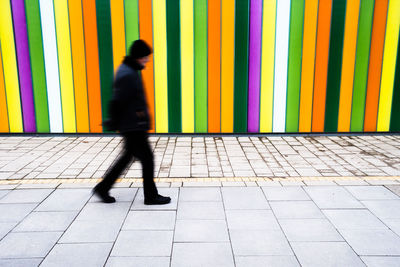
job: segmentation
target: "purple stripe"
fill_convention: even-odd
[[[33,99],[32,78],[30,64],[29,48],[27,30],[25,9],[24,4],[24,0],[11,0],[12,8],[14,28],[16,47],[18,66],[20,85],[20,89],[22,106],[24,125],[24,132],[36,132],[36,126],[34,104]]]
[[[261,55],[261,46],[262,12],[262,0],[251,0],[250,7],[250,31],[249,54],[249,87],[248,110],[248,132],[258,132],[259,128],[260,88]]]

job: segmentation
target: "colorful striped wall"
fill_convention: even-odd
[[[315,132],[400,132],[400,50],[399,46],[400,0],[194,0],[0,0],[0,132],[19,133],[96,133],[103,132],[102,121],[107,118],[109,100],[112,94],[113,75],[133,40],[140,38],[152,45],[154,52],[146,69],[142,72],[154,133],[226,133]]]

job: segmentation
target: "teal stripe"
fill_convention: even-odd
[[[395,79],[393,92],[392,105],[391,116],[390,127],[390,131],[393,132],[400,132],[400,79],[400,37],[398,41],[396,69],[395,76]]]
[[[39,5],[38,0],[25,0],[25,7],[27,21],[27,25],[29,45],[31,65],[33,89],[35,111],[37,132],[50,132],[49,112],[48,109],[47,94],[45,70],[43,48],[41,24]]]
[[[298,132],[299,122],[300,91],[301,79],[302,48],[303,29],[304,17],[304,8],[305,4],[304,0],[291,1],[291,9],[289,50],[288,71],[287,105],[286,126],[286,132]]]
[[[127,54],[129,53],[129,49],[131,45],[135,40],[139,39],[139,15],[138,0],[125,0],[124,12],[125,14],[125,28],[126,44],[126,48]]]
[[[182,128],[181,117],[181,99],[180,56],[180,7],[179,0],[166,0],[167,32],[167,65],[168,71],[167,75],[168,79],[168,110],[169,132],[172,133],[180,133]]]
[[[100,77],[101,94],[102,114],[103,122],[107,119],[109,114],[108,109],[109,101],[111,98],[112,93],[113,77],[113,59],[112,40],[111,19],[110,0],[96,0],[97,23],[98,31],[99,53]]]
[[[354,80],[351,121],[351,132],[361,132],[363,131],[366,97],[366,93],[368,74],[369,61],[371,38],[372,27],[374,7],[374,0],[361,0],[358,34],[358,38],[356,52],[356,58]]]
[[[325,132],[337,132],[338,118],[339,106],[342,60],[343,48],[344,32],[346,0],[333,0],[332,16],[329,54],[328,73],[325,118]]]
[[[208,97],[207,88],[207,19],[207,1],[203,0],[194,0],[194,52],[195,56],[194,63],[194,72],[195,94],[195,132],[207,132],[208,121],[207,116],[208,102],[207,95]]]
[[[236,133],[247,132],[247,122],[248,88],[248,71],[249,25],[249,0],[237,0],[235,7],[235,63],[234,70],[235,68],[234,87],[234,132]]]

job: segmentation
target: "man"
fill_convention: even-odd
[[[142,164],[143,174],[143,179],[144,201],[146,205],[159,204],[166,204],[170,202],[170,198],[159,195],[153,179],[154,165],[153,158],[153,154],[148,141],[148,136],[147,132],[150,128],[149,117],[145,95],[141,78],[139,71],[145,68],[146,63],[149,61],[149,56],[152,52],[150,47],[143,40],[137,40],[130,46],[129,56],[126,56],[123,62],[119,67],[115,76],[113,97],[110,103],[110,110],[111,120],[106,123],[110,130],[119,130],[123,137],[124,141],[124,152],[116,162],[107,170],[105,178],[95,187],[93,191],[104,203],[111,203],[115,202],[115,198],[109,195],[109,191],[119,176],[131,161],[133,157],[138,158]]]

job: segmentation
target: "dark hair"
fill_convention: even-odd
[[[152,49],[151,48],[147,43],[142,40],[135,40],[130,47],[129,52],[129,56],[134,59],[141,58],[148,56],[152,53]]]

